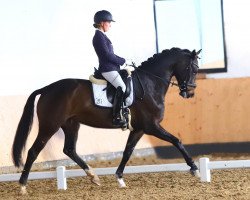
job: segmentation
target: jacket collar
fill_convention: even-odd
[[[106,35],[105,32],[99,29],[96,29],[96,31],[100,31],[101,32],[105,35]]]

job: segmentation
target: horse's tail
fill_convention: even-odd
[[[29,96],[24,108],[23,113],[18,125],[12,148],[12,156],[13,162],[16,167],[21,167],[19,166],[23,165],[22,158],[22,151],[24,150],[28,136],[30,132],[32,125],[33,121],[34,109],[34,105],[35,99],[37,95],[42,93],[42,89],[40,89],[35,91]]]

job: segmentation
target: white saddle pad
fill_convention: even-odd
[[[98,84],[92,82],[93,92],[94,97],[94,101],[97,106],[106,107],[113,107],[113,105],[108,101],[105,88],[107,87],[107,84],[103,83],[102,84],[98,83]],[[132,105],[134,99],[133,90],[133,84],[131,80],[131,92],[129,96],[127,97],[125,101],[126,103],[125,107]]]

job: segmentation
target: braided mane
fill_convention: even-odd
[[[147,67],[153,65],[151,64],[156,64],[161,62],[163,58],[164,58],[171,53],[176,52],[181,52],[185,53],[190,54],[190,51],[187,49],[182,49],[175,47],[174,48],[168,49],[163,50],[161,53],[154,54],[154,55],[146,60],[147,61],[142,62],[140,66],[138,67]]]

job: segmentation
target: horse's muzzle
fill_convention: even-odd
[[[182,96],[184,98],[190,98],[194,97],[195,92],[194,92],[196,85],[191,87],[189,85],[186,90],[184,90],[179,93],[181,97]]]
[[[194,91],[193,90],[191,91],[182,91],[179,93],[181,97],[182,96],[184,98],[190,98],[194,97]]]

